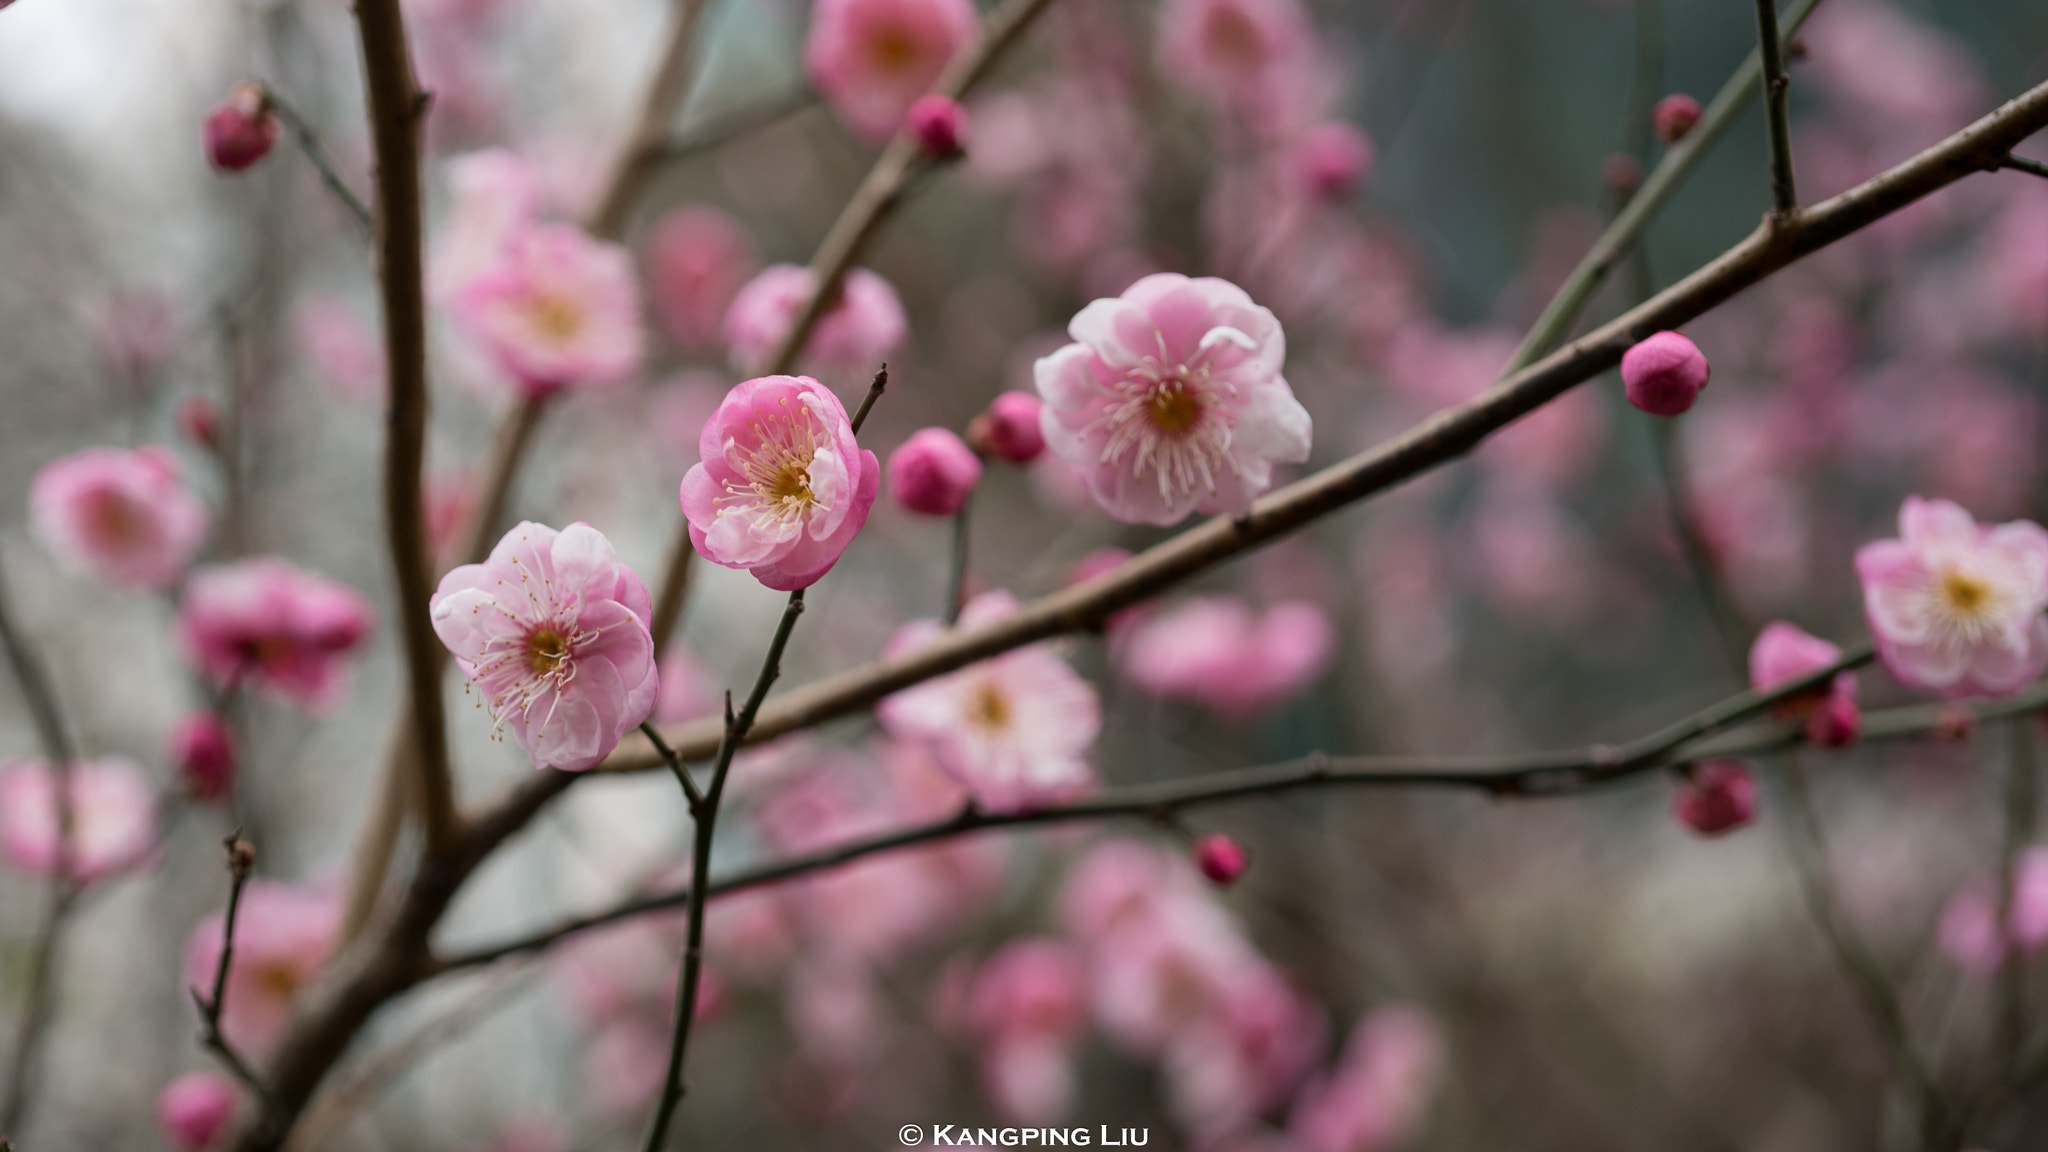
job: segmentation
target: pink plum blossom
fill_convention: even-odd
[[[258,879],[248,882],[238,907],[221,1029],[228,1042],[244,1053],[264,1054],[280,1039],[296,996],[314,981],[335,949],[344,907],[338,892],[329,887],[313,887]],[[220,958],[225,911],[212,913],[199,922],[187,940],[183,983],[210,993]]]
[[[952,159],[964,154],[968,128],[967,113],[956,100],[938,93],[931,93],[920,97],[911,105],[906,116],[906,126],[927,155],[940,159]]]
[[[716,564],[750,570],[766,587],[787,591],[807,587],[829,571],[865,524],[879,487],[881,468],[875,454],[858,446],[845,408],[831,391],[811,377],[771,376],[745,381],[730,392],[700,433],[700,460],[683,478],[679,497],[696,551]]]
[[[904,340],[908,329],[904,312],[894,288],[882,276],[858,267],[846,273],[838,299],[823,311],[808,337],[799,361],[871,370]],[[767,367],[813,292],[817,278],[807,267],[780,263],[766,268],[736,294],[724,319],[724,333],[732,366],[739,371],[758,371]]]
[[[940,766],[968,791],[983,810],[1014,811],[1068,798],[1090,787],[1094,778],[1085,756],[1102,727],[1097,693],[1046,643],[1019,648],[887,697],[876,708],[884,728],[897,739],[924,743],[935,751]],[[974,629],[1015,615],[1018,603],[1008,592],[994,591],[973,598],[961,612],[960,628]],[[899,630],[887,649],[890,656],[906,654],[935,638],[944,630],[936,621],[916,621]]]
[[[1640,410],[1659,416],[1676,416],[1690,409],[1710,379],[1710,364],[1692,341],[1675,332],[1659,332],[1631,347],[1621,359],[1621,373],[1628,401]]]
[[[1050,939],[1022,939],[1007,944],[977,971],[967,992],[968,1025],[980,1041],[982,1081],[986,1093],[999,1114],[1017,1122],[1042,1123],[1066,1115],[1074,1099],[1073,1052],[1086,1023],[1082,959],[1070,944]]]
[[[618,560],[608,539],[581,521],[561,531],[525,521],[507,532],[484,563],[457,567],[443,578],[431,602],[434,627],[500,728],[509,728],[537,767],[579,772],[597,764],[653,712],[659,685],[650,629],[651,603],[641,578]]]
[[[759,267],[755,243],[741,224],[723,211],[707,205],[688,204],[667,211],[654,226],[647,243],[646,268],[653,311],[670,339],[680,348],[693,351],[718,345],[722,321],[733,299]]]
[[[2037,677],[2048,664],[2048,621],[2041,616],[2048,603],[2048,533],[2031,521],[2015,521],[1993,527],[1978,525],[1966,510],[1951,502],[1908,497],[1900,512],[1900,538],[1867,543],[1855,554],[1868,620],[1882,663],[1903,684],[1947,697],[2011,694]]]
[[[1249,858],[1245,848],[1233,838],[1223,833],[1211,833],[1200,837],[1194,846],[1195,861],[1205,877],[1220,886],[1228,886],[1241,877],[1248,866]]]
[[[1281,1108],[1311,1074],[1328,1041],[1328,1021],[1320,1006],[1305,997],[1281,971],[1260,957],[1233,975],[1213,1009],[1171,1042],[1161,1063],[1167,1077],[1168,1103],[1181,1124],[1197,1137],[1235,1131],[1259,1115]]]
[[[48,875],[59,867],[60,851],[71,875],[87,883],[137,866],[151,854],[156,828],[156,801],[148,780],[134,763],[117,756],[73,763],[68,772],[69,840],[62,840],[55,775],[45,761],[19,759],[0,768],[0,851],[13,866],[31,874]]]
[[[237,1104],[238,1092],[236,1084],[221,1073],[199,1071],[182,1075],[170,1083],[158,1096],[156,1106],[158,1123],[166,1138],[186,1152],[200,1152],[225,1130]]]
[[[1442,1077],[1443,1041],[1434,1020],[1417,1007],[1395,1004],[1375,1010],[1354,1027],[1337,1068],[1305,1089],[1293,1109],[1290,1132],[1303,1152],[1390,1152],[1417,1136],[1428,1103]]]
[[[958,436],[945,428],[932,427],[919,430],[889,456],[887,471],[891,496],[907,510],[929,516],[951,516],[965,506],[984,470],[979,456]]]
[[[1696,99],[1683,93],[1674,93],[1661,98],[1654,107],[1652,114],[1655,134],[1666,145],[1676,144],[1688,134],[1702,114],[1702,108]]]
[[[1156,67],[1171,82],[1222,107],[1241,109],[1266,105],[1278,97],[1305,71],[1313,52],[1315,32],[1308,13],[1294,0],[1169,0],[1160,9]]]
[[[216,685],[229,686],[246,677],[276,696],[311,708],[329,704],[341,684],[344,657],[357,648],[370,627],[369,603],[352,588],[302,570],[276,557],[259,557],[196,570],[188,583],[180,612],[180,632],[187,654]]]
[[[448,305],[467,286],[500,262],[514,242],[536,219],[540,201],[539,187],[529,166],[519,156],[502,149],[489,149],[454,157],[447,164],[448,183],[454,199],[446,222],[435,242],[429,268],[429,289],[437,300]]]
[[[2005,941],[1997,929],[2000,887],[1995,877],[1975,880],[1955,893],[1942,913],[1936,939],[1945,955],[1962,970],[1979,976],[1993,974],[2003,962],[2008,940],[2026,954],[2048,945],[2048,849],[2033,847],[2022,850],[2014,860],[2011,904]]]
[[[622,380],[639,368],[643,346],[638,285],[629,253],[618,246],[593,240],[576,228],[563,225],[535,225],[513,235],[501,260],[464,285],[454,298],[455,314],[527,396],[541,395],[563,388],[605,385]]]
[[[224,718],[212,711],[197,711],[187,715],[174,727],[168,741],[167,760],[174,768],[186,791],[196,799],[212,799],[225,794],[232,784],[236,760],[232,733]]]
[[[930,89],[952,58],[974,38],[978,27],[973,7],[967,0],[818,0],[804,46],[806,71],[833,111],[855,134],[878,141],[895,132],[915,100]]]
[[[204,121],[202,134],[206,155],[213,166],[220,172],[239,172],[252,166],[269,153],[276,141],[280,128],[270,106],[268,95],[260,85],[243,81],[232,88],[227,99],[208,114]]]
[[[1751,688],[1761,693],[1829,666],[1841,659],[1841,649],[1808,633],[1781,619],[1765,625],[1749,652]],[[1836,675],[1827,687],[1780,705],[1781,713],[1807,720],[1809,740],[1831,747],[1852,741],[1860,729],[1857,681],[1853,672],[1846,671]]]
[[[1294,145],[1295,162],[1306,185],[1314,195],[1327,200],[1341,199],[1369,177],[1375,161],[1375,152],[1370,139],[1356,127],[1339,121],[1331,121],[1311,127]]]
[[[969,424],[967,438],[976,451],[987,457],[995,457],[1019,464],[1027,464],[1041,456],[1046,445],[1041,422],[1042,402],[1036,395],[1008,390],[998,395],[986,411]]]
[[[37,535],[67,567],[125,586],[153,589],[166,588],[178,578],[204,541],[207,528],[206,507],[182,482],[179,462],[169,450],[152,446],[130,451],[97,447],[55,460],[38,471],[30,491],[30,518]]]
[[[1096,500],[1110,515],[1127,522],[1171,525],[1195,510],[1245,515],[1254,499],[1273,485],[1272,465],[1307,460],[1312,423],[1280,373],[1286,350],[1284,333],[1274,315],[1228,281],[1160,273],[1138,280],[1117,299],[1097,299],[1073,318],[1067,331],[1075,341],[1036,362],[1036,385],[1045,402],[1041,423],[1049,448],[1084,478]]]
[[[1705,836],[1718,836],[1747,824],[1753,819],[1757,805],[1755,781],[1747,768],[1736,760],[1720,759],[1702,762],[1681,778],[1673,802],[1673,813],[1682,824]]]
[[[1227,716],[1241,718],[1258,713],[1294,695],[1324,672],[1334,654],[1337,636],[1326,612],[1308,601],[1285,601],[1257,613],[1241,599],[1202,595],[1158,611],[1131,629],[1118,651],[1118,668],[1141,688],[1154,695],[1196,701]]]

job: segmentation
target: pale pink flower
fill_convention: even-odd
[[[2007,943],[1997,928],[2000,885],[1995,877],[1977,879],[1956,892],[1943,911],[1936,935],[1941,949],[1955,965],[1972,974],[1989,975],[1998,969],[2005,955]],[[2023,953],[2033,953],[2048,945],[2048,849],[2033,847],[2021,851],[2014,860],[2013,889],[2006,938]]]
[[[187,654],[216,685],[227,686],[247,677],[273,694],[310,708],[330,703],[342,680],[343,658],[358,647],[371,625],[368,601],[351,588],[300,569],[276,557],[259,557],[194,571],[180,608],[180,632]]]
[[[182,482],[178,459],[166,449],[150,446],[131,451],[96,447],[54,461],[38,471],[30,491],[30,518],[37,535],[67,567],[115,583],[138,588],[162,589],[175,581],[203,543],[208,526],[205,506]]]
[[[157,1097],[156,1112],[159,1125],[165,1137],[178,1147],[193,1152],[206,1148],[225,1130],[237,1104],[238,1092],[236,1084],[225,1076],[211,1071],[186,1073],[170,1083]]]
[[[264,1054],[281,1036],[296,996],[314,981],[333,952],[341,925],[343,903],[337,890],[256,879],[247,884],[238,907],[221,1029],[228,1042],[244,1053]],[[210,995],[222,947],[224,912],[214,912],[197,923],[185,947],[184,984]]]
[[[1751,687],[1759,693],[1829,666],[1839,660],[1842,652],[1836,645],[1814,637],[1786,621],[1778,620],[1764,626],[1749,652]],[[1827,686],[1779,705],[1782,714],[1807,720],[1810,739],[1827,746],[1850,742],[1860,728],[1857,679],[1852,671],[1837,674]]]
[[[67,774],[71,833],[64,851],[70,873],[81,881],[91,881],[135,867],[150,855],[156,830],[156,801],[148,780],[132,762],[117,756],[74,763]],[[60,851],[60,821],[55,774],[44,760],[17,760],[0,769],[0,851],[17,869],[44,876],[57,870]]]
[[[1119,669],[1145,691],[1158,696],[1193,700],[1230,717],[1244,718],[1276,705],[1312,683],[1327,668],[1335,650],[1335,630],[1323,608],[1305,601],[1285,601],[1258,613],[1242,600],[1221,596],[1197,596],[1157,612],[1132,627],[1117,654]]]
[[[1037,389],[1046,402],[1041,421],[1049,448],[1084,478],[1097,501],[1110,515],[1127,522],[1170,525],[1195,510],[1242,515],[1273,482],[1272,465],[1307,460],[1312,422],[1281,375],[1286,342],[1277,318],[1228,281],[1163,273],[1142,278],[1116,299],[1097,299],[1075,316],[1067,329],[1075,342],[1036,362]]]
[[[174,728],[168,740],[167,760],[175,769],[188,794],[197,799],[212,799],[225,794],[232,784],[236,759],[232,734],[226,721],[212,710],[188,713]]]
[[[724,212],[708,205],[690,204],[671,209],[656,223],[647,242],[646,267],[652,307],[665,332],[680,349],[693,350],[714,347],[720,339],[722,322],[730,303],[759,267],[755,244],[742,225]]]
[[[1260,108],[1282,97],[1309,67],[1313,55],[1315,30],[1308,14],[1296,0],[1169,0],[1160,9],[1156,67],[1163,78],[1222,107],[1232,109]]]
[[[981,455],[1004,459],[1017,464],[1028,464],[1039,457],[1046,445],[1041,422],[1043,403],[1035,394],[1006,390],[992,400],[988,409],[969,424],[967,439]]]
[[[528,396],[567,388],[605,385],[622,380],[638,369],[643,349],[639,291],[630,255],[622,247],[594,240],[576,228],[563,225],[535,225],[514,235],[500,260],[463,286],[453,300],[456,316]]]
[[[500,727],[509,728],[537,767],[579,772],[597,764],[652,713],[659,687],[650,629],[651,603],[642,579],[618,560],[608,539],[581,521],[561,531],[525,521],[507,532],[484,563],[457,567],[443,578],[431,602],[434,627]]]
[[[951,516],[963,508],[980,480],[983,470],[981,459],[960,437],[946,428],[932,427],[917,431],[891,454],[886,466],[891,494],[897,503],[909,511],[932,516]]]
[[[1170,1107],[1184,1128],[1199,1137],[1227,1133],[1283,1105],[1312,1073],[1328,1041],[1328,1023],[1321,1008],[1298,992],[1279,970],[1260,957],[1232,976],[1212,1010],[1170,1043],[1162,1061]]]
[[[2048,668],[2048,621],[2041,616],[2048,603],[2048,534],[2030,520],[1980,528],[1966,510],[1951,502],[1908,497],[1900,512],[1900,537],[1866,544],[1855,554],[1868,620],[1882,662],[1901,683],[1945,696],[2004,695],[2018,690]]]
[[[1092,941],[1091,1001],[1095,1017],[1105,1033],[1120,1049],[1139,1057],[1157,1056],[1182,1039],[1199,1033],[1224,1008],[1234,988],[1266,969],[1267,963],[1245,939],[1238,925],[1203,893],[1168,892],[1144,905],[1141,912],[1116,932]]]
[[[1069,870],[1060,899],[1060,923],[1068,934],[1092,946],[1146,921],[1161,901],[1171,897],[1194,897],[1196,889],[1186,864],[1152,844],[1118,837],[1096,845]]]
[[[1021,1123],[1044,1123],[1066,1115],[1074,1099],[1073,1052],[1085,1026],[1086,1008],[1081,957],[1068,945],[1052,939],[1022,939],[1008,944],[978,969],[967,992],[967,1023],[981,1042],[981,1071],[984,1090],[998,1114]]]
[[[445,305],[463,289],[502,260],[515,239],[533,224],[539,210],[539,189],[527,162],[507,150],[491,149],[458,156],[448,162],[447,173],[453,201],[446,224],[435,243],[429,269],[429,291]]]
[[[728,567],[749,569],[766,587],[787,591],[807,587],[828,572],[865,524],[879,487],[881,467],[874,453],[858,447],[846,409],[832,392],[810,377],[770,376],[746,381],[734,388],[705,425],[700,438],[700,460],[681,481],[680,501],[694,546],[703,557]]]
[[[1392,1005],[1375,1010],[1354,1027],[1337,1068],[1305,1090],[1294,1107],[1290,1132],[1304,1152],[1389,1152],[1415,1137],[1443,1073],[1444,1044],[1434,1020],[1420,1009],[1406,1005]]]
[[[854,268],[845,275],[838,300],[826,308],[813,327],[798,361],[838,368],[858,368],[872,372],[907,336],[907,321],[896,291],[884,278],[866,269]],[[815,290],[816,278],[808,267],[780,263],[765,269],[736,294],[724,318],[724,333],[732,366],[741,372],[763,370],[793,327],[797,316]]]
[[[1014,811],[1066,799],[1090,787],[1094,778],[1085,756],[1102,727],[1097,693],[1047,644],[1019,648],[887,697],[876,708],[884,728],[897,739],[922,742],[934,749],[940,765],[962,785],[984,811]],[[1016,614],[1017,602],[1008,592],[994,591],[975,597],[962,610],[959,627],[972,630]],[[936,621],[916,621],[899,630],[887,649],[890,656],[907,654],[945,631]]]
[[[930,89],[950,60],[975,37],[978,22],[969,0],[818,0],[804,47],[806,71],[837,116],[855,133],[872,140],[882,140],[896,131],[913,102]]]

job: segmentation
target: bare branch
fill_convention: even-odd
[[[262,86],[266,103],[290,131],[330,194],[346,209],[367,240],[375,240],[377,222],[371,209],[344,180],[309,121],[269,83]]]
[[[250,845],[240,839],[238,830],[224,839],[231,885],[223,921],[221,945],[215,968],[210,996],[196,987],[189,990],[202,1019],[201,1045],[212,1053],[240,1080],[261,1098],[269,1095],[268,1088],[227,1040],[221,1029],[221,1018],[225,1011],[238,911],[243,891],[253,868],[254,854]]]
[[[1762,68],[1760,81],[1765,101],[1770,154],[1770,177],[1773,201],[1772,218],[1780,222],[1798,211],[1791,146],[1788,104],[1789,78],[1785,70],[1776,0],[1756,0],[1760,56]]]

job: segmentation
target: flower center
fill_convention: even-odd
[[[1984,615],[1994,595],[1991,587],[1979,577],[1952,569],[1942,575],[1939,585],[1939,593],[1944,605],[1952,615],[1967,619]]]
[[[583,328],[585,319],[583,309],[575,302],[561,295],[542,293],[533,297],[527,304],[527,315],[534,329],[543,339],[556,344],[566,343],[577,336]]]
[[[1267,51],[1266,39],[1261,28],[1243,11],[1231,3],[1213,9],[1205,30],[1206,46],[1218,62],[1232,71],[1242,74],[1252,73],[1265,62]]]
[[[123,544],[136,541],[144,535],[144,521],[130,501],[116,492],[105,491],[95,494],[88,512],[95,535],[106,541]]]
[[[568,640],[557,629],[544,627],[532,633],[527,644],[527,666],[534,673],[544,675],[552,674],[570,655]]]
[[[900,25],[892,24],[877,31],[873,38],[871,50],[874,63],[879,70],[892,73],[906,71],[917,62],[920,55],[918,39],[910,30]]]
[[[985,731],[999,731],[1008,727],[1011,719],[1011,709],[1008,699],[992,684],[985,681],[976,686],[967,704],[966,715],[970,724]]]
[[[725,494],[715,501],[721,516],[736,506],[747,506],[753,513],[780,520],[801,520],[811,509],[830,510],[812,488],[810,469],[819,452],[819,429],[809,409],[798,404],[793,413],[786,399],[773,412],[764,415],[758,408],[748,427],[758,440],[752,448],[740,448],[728,457],[741,477],[724,482]]]
[[[1153,391],[1149,401],[1152,421],[1161,432],[1174,436],[1184,433],[1201,416],[1201,406],[1195,394],[1181,380],[1169,378]]]
[[[1157,355],[1148,355],[1107,389],[1111,401],[1083,432],[1106,431],[1100,464],[1127,469],[1134,479],[1155,481],[1162,500],[1172,505],[1200,490],[1214,493],[1219,476],[1238,467],[1229,453],[1237,415],[1227,399],[1236,395],[1235,385],[1211,372],[1211,347],[1203,347],[1187,362],[1169,362],[1163,335],[1156,335]]]

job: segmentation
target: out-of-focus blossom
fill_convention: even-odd
[[[1635,345],[1622,357],[1621,372],[1627,398],[1638,409],[1657,416],[1676,416],[1690,409],[1710,379],[1710,364],[1692,341],[1677,332],[1659,332]]]
[[[1248,866],[1249,858],[1245,848],[1233,838],[1223,833],[1210,833],[1199,838],[1194,845],[1194,858],[1203,875],[1219,886],[1228,886],[1241,877]]]
[[[70,873],[80,881],[93,881],[137,866],[150,854],[156,828],[156,804],[149,781],[133,763],[117,756],[73,763],[67,773],[70,826],[69,838],[60,849],[61,828],[55,774],[44,760],[17,760],[0,769],[0,850],[12,865],[30,874],[45,875],[56,871],[62,851]]]
[[[297,994],[312,983],[335,949],[344,906],[336,890],[256,879],[245,885],[238,908],[220,1029],[229,1043],[245,1054],[264,1054],[279,1040]],[[185,947],[184,985],[210,992],[222,949],[224,912],[214,912],[199,921]]]
[[[444,577],[431,602],[434,627],[500,727],[508,727],[538,767],[580,772],[597,764],[652,713],[659,688],[650,630],[651,602],[641,578],[618,560],[607,538],[581,521],[561,531],[527,521],[507,532],[484,563],[456,568]]]
[[[652,718],[659,724],[673,724],[717,713],[721,694],[711,675],[681,641],[670,644],[659,663],[659,690]]]
[[[236,1106],[238,1093],[236,1084],[225,1076],[211,1071],[199,1071],[185,1074],[172,1081],[157,1097],[156,1116],[164,1136],[176,1146],[189,1152],[199,1152],[209,1146],[226,1128]]]
[[[267,93],[258,84],[243,82],[234,86],[225,101],[210,112],[204,120],[202,135],[207,158],[216,169],[225,172],[237,172],[248,168],[266,156],[276,142],[280,126],[271,110]]]
[[[596,386],[621,381],[638,368],[643,350],[639,294],[630,254],[618,246],[593,240],[575,227],[536,224],[512,237],[501,259],[463,286],[453,299],[456,316],[529,397],[565,388]]]
[[[967,114],[957,101],[938,92],[919,97],[911,106],[906,116],[906,124],[926,154],[939,159],[957,158],[964,153],[968,129]]]
[[[1666,145],[1676,144],[1688,134],[1701,116],[1702,108],[1696,99],[1683,93],[1674,93],[1661,98],[1654,106],[1652,114],[1655,134]]]
[[[482,496],[480,479],[475,473],[466,469],[432,472],[424,479],[422,496],[429,545],[433,555],[447,557],[458,546],[457,533],[469,526]]]
[[[1295,162],[1307,187],[1315,196],[1328,200],[1341,199],[1370,177],[1375,161],[1375,152],[1371,141],[1362,131],[1347,123],[1333,121],[1316,125],[1303,134],[1294,146]]]
[[[195,394],[184,397],[179,403],[175,412],[174,420],[181,434],[208,451],[217,453],[222,450],[222,416],[218,404],[209,396]]]
[[[1916,21],[1887,2],[1862,2],[1820,10],[1803,37],[1811,46],[1811,66],[1817,85],[1859,118],[1884,127],[1885,132],[1905,135],[1904,145],[1920,147],[1937,135],[1963,126],[1985,102],[1983,76],[1966,49],[1930,25]]]
[[[2048,533],[2028,520],[1981,528],[1967,511],[1952,502],[1908,497],[1900,512],[1900,538],[1867,543],[1855,554],[1868,620],[1880,657],[1889,671],[1908,686],[1947,696],[2002,695],[2017,691],[2048,667],[2048,561]]]
[[[1290,1133],[1303,1152],[1389,1152],[1415,1137],[1443,1072],[1443,1042],[1435,1023],[1424,1011],[1405,1004],[1377,1008],[1353,1029],[1337,1068],[1305,1089],[1292,1111]]]
[[[1814,637],[1786,621],[1778,620],[1764,626],[1749,653],[1750,686],[1759,693],[1828,667],[1840,659],[1841,651],[1836,645]],[[1861,729],[1857,679],[1852,671],[1839,673],[1827,686],[1780,704],[1779,713],[1806,719],[1809,739],[1824,746],[1839,746],[1853,741]]]
[[[1336,636],[1328,614],[1307,601],[1285,601],[1256,614],[1244,601],[1224,596],[1199,596],[1157,612],[1134,627],[1118,651],[1118,667],[1136,684],[1153,695],[1191,700],[1237,719],[1256,714],[1292,696],[1321,675],[1334,653]]]
[[[1722,759],[1702,762],[1680,779],[1673,803],[1674,816],[1682,823],[1705,836],[1716,836],[1743,826],[1753,819],[1757,804],[1755,782],[1747,768],[1738,761]]]
[[[317,708],[331,701],[341,682],[344,658],[360,644],[372,622],[368,602],[352,588],[302,570],[276,557],[259,557],[194,571],[180,608],[180,633],[187,654],[216,685],[225,687],[247,676],[265,690],[304,706]]]
[[[890,455],[887,465],[890,493],[897,503],[910,511],[931,516],[950,516],[962,509],[981,479],[983,468],[980,457],[958,436],[945,428],[931,427],[917,431]]]
[[[95,447],[52,462],[38,471],[30,491],[30,518],[37,535],[66,566],[114,583],[141,588],[165,588],[177,579],[203,542],[207,527],[206,507],[183,483],[177,458],[167,450],[152,446],[129,451]]]
[[[1067,1115],[1074,1099],[1073,1051],[1086,1021],[1086,1005],[1081,957],[1069,944],[1049,939],[1021,939],[1008,944],[976,971],[967,994],[967,1022],[980,1043],[982,1084],[997,1113],[1017,1123],[1045,1123]]]
[[[1169,0],[1160,10],[1156,66],[1162,77],[1224,109],[1257,112],[1284,96],[1308,67],[1314,48],[1314,28],[1306,11],[1294,0]]]
[[[1095,692],[1048,644],[1022,647],[886,697],[876,709],[884,726],[895,738],[925,743],[935,751],[941,767],[965,788],[985,811],[1013,811],[1068,798],[1089,787],[1094,778],[1085,757],[1101,727],[1100,706]],[[1018,603],[1008,593],[997,591],[974,597],[961,612],[960,627],[969,630],[1015,615]],[[936,621],[917,621],[899,630],[886,651],[892,656],[908,653],[937,637],[944,630]]]
[[[1998,931],[1998,913],[2001,895],[1998,877],[1976,879],[1955,893],[1944,909],[1936,936],[1943,952],[1955,965],[1975,975],[1989,975],[1998,969],[2005,958],[2008,942],[2024,953],[2035,953],[2048,943],[2048,849],[2033,847],[2022,850],[2014,859],[2010,910],[2005,934]]]
[[[212,799],[225,794],[232,785],[236,761],[233,738],[227,723],[219,714],[211,711],[199,711],[188,714],[174,727],[168,741],[167,759],[174,768],[187,793],[196,799]]]
[[[871,370],[905,339],[908,324],[895,290],[882,277],[865,269],[850,269],[842,282],[839,299],[827,307],[814,324],[798,362],[816,362],[831,367]],[[807,267],[779,263],[764,270],[735,295],[723,323],[731,364],[741,372],[765,369],[813,292],[817,278]]]
[[[529,166],[515,154],[502,149],[490,149],[457,156],[447,163],[447,178],[454,199],[447,220],[435,242],[429,269],[429,287],[434,296],[444,304],[452,302],[460,291],[503,259],[513,242],[534,221],[539,209],[539,192]]]
[[[717,346],[723,320],[733,299],[758,269],[758,256],[753,240],[741,224],[722,210],[706,205],[688,204],[667,211],[654,226],[647,243],[646,270],[653,310],[667,335],[681,349],[693,351]]]
[[[300,344],[311,364],[344,398],[359,402],[380,401],[386,391],[386,355],[377,335],[346,300],[330,295],[313,295],[302,301],[295,312],[295,329]]]
[[[882,140],[896,131],[915,100],[929,90],[951,59],[975,37],[978,23],[969,0],[820,0],[813,8],[804,48],[805,65],[810,79],[842,122],[855,133],[872,140]]]
[[[1260,957],[1230,978],[1219,999],[1191,1028],[1173,1038],[1163,1058],[1169,1108],[1185,1129],[1198,1139],[1238,1130],[1258,1116],[1281,1108],[1310,1076],[1328,1041],[1328,1021],[1320,1007],[1302,995],[1282,972]]]
[[[832,392],[810,377],[768,376],[743,382],[730,392],[700,434],[700,460],[683,478],[679,497],[696,551],[715,563],[752,572],[766,587],[786,591],[807,587],[828,572],[865,524],[879,487],[881,467],[875,454],[858,446],[845,408]]]
[[[1286,343],[1278,320],[1236,286],[1223,280],[1162,273],[1142,278],[1117,299],[1097,299],[1075,316],[1067,329],[1075,342],[1036,362],[1037,389],[1046,402],[1041,421],[1049,448],[1086,480],[1098,503],[1114,517],[1128,522],[1170,525],[1196,510],[1242,515],[1272,483],[1272,465],[1307,460],[1312,422],[1281,375]]]
[[[1039,457],[1046,447],[1041,421],[1042,401],[1036,396],[1028,393],[1009,391],[996,396],[986,411],[969,423],[967,440],[981,455],[995,457],[1026,465]]]

